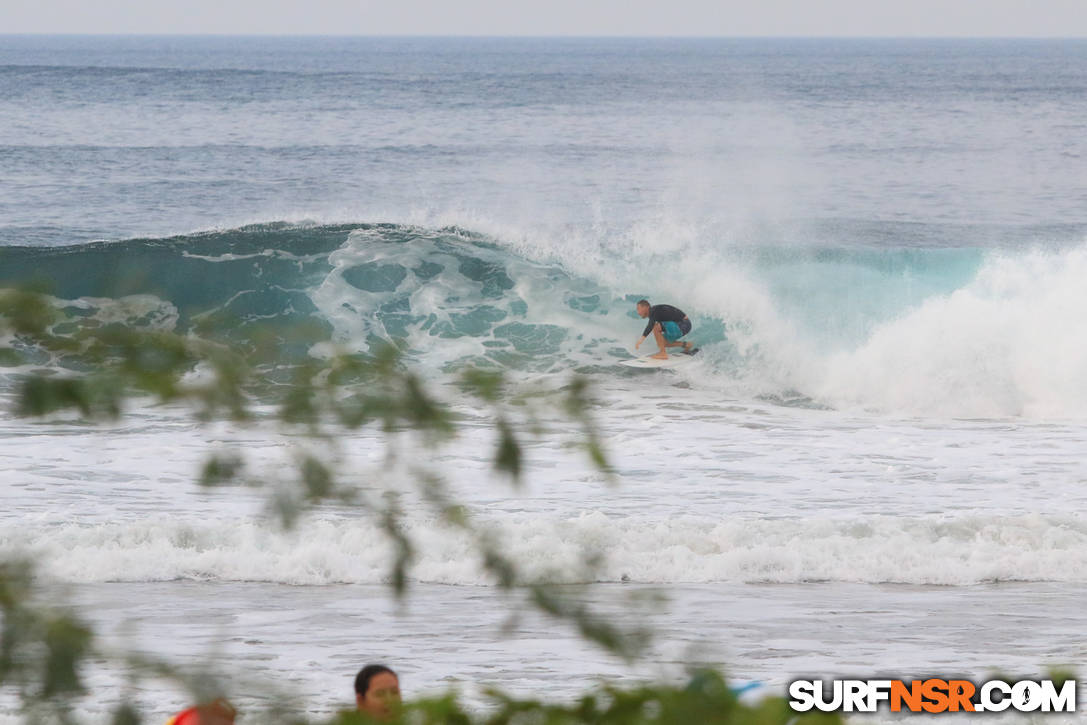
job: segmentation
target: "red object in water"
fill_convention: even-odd
[[[171,720],[167,722],[167,725],[200,725],[199,709],[195,707],[184,710],[174,716]]]
[[[165,725],[229,725],[234,722],[235,712],[232,706],[221,700],[210,704],[192,707],[179,713],[169,720]]]

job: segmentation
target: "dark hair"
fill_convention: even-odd
[[[640,299],[636,304],[636,306],[651,306],[648,300],[644,299]]]
[[[356,677],[354,686],[356,694],[364,697],[369,688],[371,680],[380,673],[388,673],[396,677],[396,673],[388,667],[380,664],[372,664],[364,667],[359,671]]]

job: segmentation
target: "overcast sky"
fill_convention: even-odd
[[[1032,36],[1087,37],[1087,0],[0,0],[0,33],[97,33],[439,35],[833,36]]]

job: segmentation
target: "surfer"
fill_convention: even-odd
[[[652,333],[659,348],[659,352],[649,357],[656,359],[668,359],[666,347],[682,346],[685,353],[691,351],[691,343],[679,340],[691,331],[692,323],[683,311],[673,306],[665,304],[653,305],[643,298],[636,303],[637,314],[642,318],[648,318],[648,322],[641,337],[635,345],[636,350]]]

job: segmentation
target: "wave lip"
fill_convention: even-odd
[[[658,520],[643,516],[616,519],[594,512],[563,520],[528,513],[485,522],[527,574],[563,583],[631,581],[650,584],[846,582],[960,586],[1003,581],[1087,583],[1087,523],[1080,518],[1033,515],[1010,517],[908,517],[870,516],[857,519],[718,519],[690,516]],[[46,577],[69,582],[86,582],[191,580],[265,582],[293,585],[378,584],[385,581],[394,552],[371,522],[347,519],[310,520],[289,533],[276,532],[260,521],[187,522],[164,518],[156,521],[104,524],[9,525],[0,529],[0,551],[36,555]],[[408,524],[409,535],[419,543],[419,557],[410,575],[420,582],[485,586],[491,583],[467,539],[430,521],[415,520]],[[600,566],[589,570],[584,562],[599,555]]]
[[[56,248],[4,247],[0,272],[0,288],[46,276],[52,292],[72,316],[97,324],[136,303],[164,311],[149,322],[182,332],[209,330],[245,345],[271,330],[283,338],[282,353],[297,362],[336,348],[364,354],[391,340],[403,345],[414,362],[431,371],[474,364],[542,374],[578,368],[620,376],[609,364],[627,356],[641,326],[632,309],[639,297],[677,304],[696,320],[691,339],[705,349],[699,363],[678,376],[715,397],[806,401],[814,407],[929,417],[1087,419],[1087,273],[1087,244],[1042,250],[842,248],[743,248],[667,225],[613,240],[492,238],[456,227],[431,228],[402,224],[302,224],[270,223],[164,239],[139,239]]]

